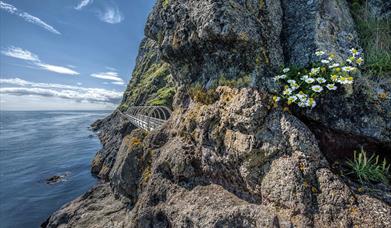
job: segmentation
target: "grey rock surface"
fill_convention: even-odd
[[[391,2],[386,0],[368,0],[368,6],[370,10],[372,18],[373,17],[379,19],[390,19],[391,15]]]
[[[126,206],[119,201],[115,199],[108,184],[99,184],[86,193],[82,196],[69,203],[52,215],[48,222],[46,227],[60,227],[64,228],[77,227],[124,227],[128,225]]]
[[[129,123],[129,122],[120,112],[116,111],[104,119],[96,121],[92,126],[92,127],[97,133],[100,140],[102,144],[102,149],[98,151],[92,163],[91,172],[96,175],[100,178],[107,180],[108,176],[116,158],[116,155],[121,144],[123,137],[132,131],[135,127]]]
[[[391,152],[391,81],[387,78],[375,78],[362,74],[351,87],[347,87],[331,95],[321,97],[320,105],[314,110],[286,112],[280,107],[273,107],[271,98],[276,89],[271,79],[282,64],[303,66],[314,60],[313,52],[320,49],[335,53],[338,59],[345,59],[349,48],[358,46],[355,28],[346,0],[275,1],[271,0],[158,0],[149,17],[145,30],[147,38],[141,44],[136,67],[120,108],[146,104],[158,95],[158,90],[176,87],[173,115],[163,129],[147,133],[136,129],[117,111],[105,119],[94,124],[103,146],[94,159],[92,171],[107,182],[98,186],[53,214],[48,223],[48,227],[391,227],[391,206],[380,191],[374,195],[369,191],[360,192],[333,172],[327,159],[332,160],[339,156],[344,157],[360,144],[387,153]],[[246,76],[252,77],[252,88],[236,89],[221,87],[217,88],[218,101],[208,105],[192,101],[187,94],[189,88],[196,83],[209,87],[219,78],[236,79]]]
[[[181,85],[198,82],[204,85],[209,85],[219,77],[234,78],[246,75],[251,75],[256,79],[255,74],[267,74],[272,69],[282,64],[282,51],[279,39],[281,28],[281,22],[282,12],[279,1],[260,1],[256,0],[242,1],[221,1],[209,0],[205,1],[189,0],[170,1],[166,7],[162,1],[157,3],[149,17],[145,30],[147,36],[158,42],[163,59],[170,63],[175,80]]]
[[[115,203],[103,206],[102,211],[109,210],[114,205],[126,205],[127,210],[124,215],[121,209],[117,216],[121,216],[120,221],[127,227],[258,227],[272,226],[291,227],[355,226],[362,227],[388,227],[391,223],[391,206],[368,194],[356,194],[336,175],[331,171],[328,162],[320,151],[314,135],[300,120],[288,113],[272,107],[268,95],[260,93],[253,89],[233,89],[221,86],[218,91],[220,97],[218,101],[210,106],[192,102],[186,109],[177,109],[167,125],[159,131],[152,132],[144,138],[145,134],[139,130],[133,132],[124,140],[111,173],[111,188],[109,196]],[[72,214],[70,221],[79,215],[79,211],[89,213],[85,205],[90,205],[96,198],[91,199],[77,200],[59,211],[50,220],[49,224],[57,224],[59,219]],[[104,216],[97,221],[89,220],[91,224],[101,224],[113,219],[109,216]],[[77,222],[76,227],[82,224]]]
[[[345,0],[310,0],[306,1],[298,0],[282,0],[282,6],[284,10],[283,31],[283,40],[286,59],[286,63],[300,66],[304,66],[315,60],[314,52],[317,50],[323,50],[334,54],[341,60],[345,60],[351,47],[358,47],[357,36],[354,23],[350,13],[348,5]]]

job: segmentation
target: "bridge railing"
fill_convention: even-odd
[[[129,118],[130,122],[136,126],[145,130],[150,131],[154,130],[162,126],[170,118],[172,111],[168,108],[164,106],[131,106],[124,112],[123,113],[125,116]]]

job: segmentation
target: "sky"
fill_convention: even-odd
[[[155,0],[66,0],[61,1],[47,0],[0,0],[0,110],[94,110],[113,109],[119,104],[135,64],[139,45],[144,35],[144,26]]]

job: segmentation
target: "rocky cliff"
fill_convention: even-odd
[[[355,227],[391,227],[391,197],[389,185],[362,186],[341,175],[335,164],[343,158],[351,157],[357,147],[362,146],[373,152],[377,151],[382,157],[391,158],[391,75],[386,65],[381,72],[369,67],[363,70],[353,85],[321,97],[321,104],[313,109],[286,109],[273,103],[272,96],[279,89],[272,79],[281,65],[306,66],[315,60],[314,51],[321,49],[334,53],[337,59],[346,59],[349,48],[362,45],[366,48],[358,23],[351,15],[352,7],[363,2],[339,0],[203,0],[158,0],[148,19],[145,31],[146,39],[141,43],[137,64],[121,105],[112,115],[95,123],[93,127],[98,133],[103,145],[93,161],[92,172],[102,179],[102,183],[53,214],[44,226],[51,227]],[[119,112],[132,105],[167,105],[174,110],[169,121],[159,130],[148,132],[135,128]],[[371,18],[389,19],[391,9],[388,1],[374,0],[365,3]],[[189,93],[195,85],[214,90],[214,102],[203,102],[192,97]],[[242,88],[220,86],[222,81],[237,82],[240,79]],[[390,46],[384,46],[386,53],[390,53]],[[390,27],[386,27],[386,32],[390,36]]]

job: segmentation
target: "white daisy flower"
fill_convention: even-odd
[[[350,72],[355,70],[356,68],[355,67],[345,66],[346,67],[342,67],[342,70],[346,72]]]
[[[300,79],[304,81],[310,77],[307,75],[303,75]]]
[[[311,87],[312,90],[318,93],[322,92],[323,90],[322,86],[316,85],[315,85]]]
[[[325,64],[329,64],[331,62],[328,60],[323,59],[322,61],[321,59],[321,63]]]
[[[291,79],[287,81],[289,84],[295,84],[297,82],[295,80]]]
[[[292,89],[288,88],[283,91],[283,95],[290,95],[292,93]]]
[[[309,84],[310,84],[316,81],[314,80],[316,79],[311,78],[308,78],[304,81]]]
[[[316,101],[312,98],[308,99],[306,102],[306,106],[309,107],[314,108],[316,105]]]
[[[340,66],[340,64],[339,63],[335,63],[331,65],[330,64],[329,68],[335,68]]]
[[[330,77],[332,81],[337,81],[338,79],[338,75],[334,74],[332,75],[330,76],[332,77]]]
[[[353,48],[349,51],[354,55],[355,55],[359,54],[358,50],[354,48]]]
[[[326,82],[326,79],[321,77],[320,77],[316,79],[318,83],[322,83],[321,84]]]
[[[293,91],[299,88],[299,86],[296,82],[295,84],[291,84],[291,87],[292,91]]]
[[[343,77],[341,76],[338,80],[339,83],[344,84],[352,84],[354,80],[353,77]]]
[[[315,52],[316,57],[317,56],[321,56],[325,54],[325,53],[326,52],[322,51],[319,50]]]
[[[296,101],[297,99],[297,98],[294,94],[293,96],[291,96],[287,99],[289,100],[287,101],[292,103]]]
[[[284,79],[288,76],[284,74],[279,76],[281,78],[279,79]]]
[[[296,94],[296,96],[299,100],[304,101],[309,97],[307,95],[303,93],[298,93],[300,94]]]
[[[306,105],[305,101],[302,101],[298,103],[298,106],[301,107],[306,107]]]
[[[285,73],[289,72],[291,70],[288,68],[284,68],[283,71]]]
[[[334,85],[336,84],[327,84],[326,87],[330,90],[336,90],[337,88],[338,87]]]
[[[319,67],[317,68],[312,68],[311,70],[311,74],[314,75],[318,74],[320,72],[320,68]]]
[[[362,65],[364,61],[365,60],[361,57],[359,57],[356,61],[356,62],[358,65]]]
[[[341,77],[338,78],[337,82],[341,84],[347,84],[347,82],[346,77],[341,76]]]

